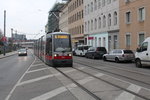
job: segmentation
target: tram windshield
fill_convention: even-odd
[[[54,38],[54,51],[57,52],[71,52],[71,43],[70,36],[68,35],[55,35]]]

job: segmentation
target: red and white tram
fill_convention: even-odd
[[[34,47],[34,54],[39,57],[42,61],[51,66],[68,66],[72,67],[73,64],[72,53],[71,36],[69,33],[61,32],[55,32],[53,33],[49,33],[44,36],[43,36],[35,42]]]

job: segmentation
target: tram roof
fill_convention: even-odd
[[[66,32],[54,32],[52,33],[47,33],[50,34],[70,34]]]

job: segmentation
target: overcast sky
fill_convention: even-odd
[[[6,10],[6,36],[10,37],[11,35],[11,28],[18,31],[18,34],[25,33],[26,33],[28,40],[36,36],[30,34],[35,34],[42,33],[39,35],[35,37],[37,38],[44,34],[45,28],[46,22],[47,24],[48,16],[48,12],[53,6],[56,1],[62,1],[60,0],[0,0],[0,28],[3,32],[4,26],[4,10]]]

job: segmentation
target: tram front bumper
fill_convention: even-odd
[[[72,59],[62,59],[64,60],[57,59],[53,59],[53,64],[60,66],[71,65],[72,65],[73,61]]]

